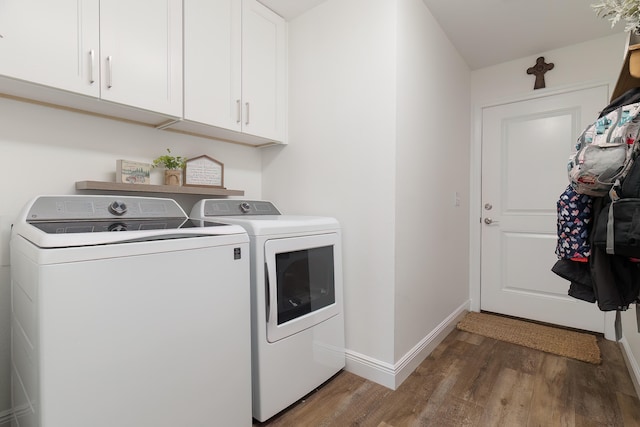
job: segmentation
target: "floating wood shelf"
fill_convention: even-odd
[[[239,190],[234,190],[215,188],[188,186],[171,186],[161,185],[139,184],[120,183],[96,181],[78,181],[76,184],[76,190],[94,190],[138,192],[161,193],[186,194],[220,196],[243,196],[245,191]]]

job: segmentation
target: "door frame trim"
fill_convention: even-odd
[[[470,310],[479,312],[481,308],[481,253],[482,181],[482,119],[484,109],[523,101],[527,101],[602,86],[606,87],[609,98],[615,82],[599,80],[578,84],[565,86],[554,89],[544,89],[499,100],[477,102],[472,107],[472,137],[470,151],[470,173],[469,228],[470,232],[469,249],[469,284]],[[605,338],[615,341],[614,321],[616,312],[605,312]]]

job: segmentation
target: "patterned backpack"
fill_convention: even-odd
[[[577,193],[598,197],[605,196],[617,180],[624,178],[640,149],[640,143],[636,143],[640,134],[640,102],[622,106],[597,119],[594,123],[586,128],[577,140],[576,153],[571,156],[568,163],[568,172],[570,183]]]

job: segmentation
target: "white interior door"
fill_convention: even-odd
[[[488,311],[593,331],[604,332],[604,314],[594,305],[568,296],[569,282],[549,271],[556,261],[557,223],[556,202],[568,184],[566,165],[579,134],[607,103],[607,87],[603,85],[591,88],[484,108],[482,114],[482,140],[481,309]]]

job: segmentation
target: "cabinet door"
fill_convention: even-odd
[[[284,141],[286,120],[285,116],[286,86],[286,25],[284,19],[274,13],[255,0],[243,0],[242,55],[243,132],[279,141]]]
[[[101,89],[101,97],[107,100],[139,108],[176,116],[182,116],[182,0],[177,0],[111,0],[100,2],[100,44],[102,74]]]
[[[238,0],[184,0],[184,119],[241,132],[241,5]]]
[[[0,74],[5,76],[93,96],[99,96],[99,77],[98,60],[99,38],[99,0],[0,0]]]

